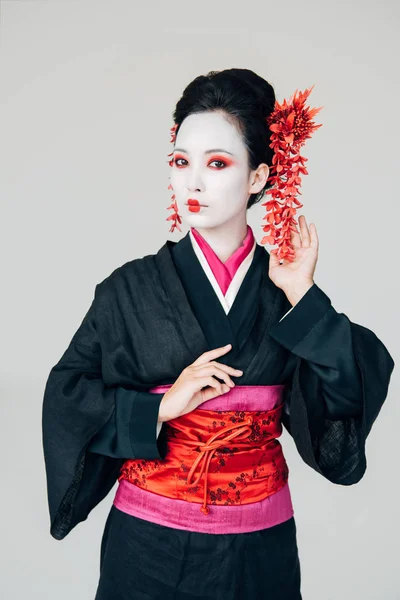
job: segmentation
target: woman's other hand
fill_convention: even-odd
[[[164,422],[179,417],[192,411],[204,402],[228,392],[235,385],[230,376],[241,376],[243,372],[221,363],[215,361],[214,359],[230,351],[231,343],[226,346],[221,347],[205,352],[191,364],[185,368],[171,387],[164,395],[160,404],[158,422]],[[219,382],[215,377],[221,379],[223,383]]]
[[[309,229],[305,218],[302,214],[299,218],[300,231],[295,227],[296,231],[291,230],[291,242],[295,251],[295,260],[290,262],[284,259],[282,265],[277,257],[277,249],[271,250],[270,254],[269,271],[269,276],[273,283],[284,292],[292,306],[296,304],[314,284],[314,274],[318,257],[319,241],[315,224],[311,223]]]
[[[306,283],[313,284],[313,279],[318,257],[319,241],[315,224],[311,223],[309,229],[304,215],[300,215],[299,220],[300,232],[297,226],[294,226],[296,231],[291,230],[291,242],[295,251],[295,259],[291,262],[284,260],[282,265],[276,255],[277,249],[271,250],[270,254],[269,271],[269,276],[273,283],[287,294],[292,290],[302,287]]]

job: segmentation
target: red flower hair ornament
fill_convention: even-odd
[[[312,118],[324,107],[310,108],[305,103],[314,86],[302,92],[296,91],[287,102],[286,98],[281,105],[275,100],[274,111],[265,119],[272,133],[270,146],[274,151],[270,173],[268,181],[274,184],[272,188],[265,191],[265,195],[272,195],[272,199],[262,204],[266,209],[266,215],[262,218],[268,222],[261,226],[266,235],[261,239],[261,243],[279,246],[274,252],[279,260],[284,259],[292,263],[296,255],[291,240],[291,231],[297,232],[297,221],[295,217],[297,209],[303,206],[297,198],[301,193],[299,189],[301,185],[301,175],[309,174],[304,164],[308,159],[300,155],[300,149],[306,141],[322,124],[316,125]],[[174,231],[175,227],[181,231],[179,225],[182,221],[173,195],[173,203],[167,207],[175,212],[166,219],[173,221],[170,232]],[[172,144],[176,139],[176,130],[179,125],[175,124],[170,130]],[[172,157],[168,163],[173,166],[174,161]],[[168,189],[173,189],[170,184]],[[174,154],[170,152],[169,157]]]
[[[167,221],[171,220],[173,221],[171,227],[169,231],[173,232],[176,227],[180,231],[182,231],[179,226],[182,222],[182,219],[178,212],[177,204],[175,198],[175,194],[173,194],[171,198],[173,201],[171,205],[166,208],[168,209],[173,209],[174,213],[166,219]],[[171,138],[170,142],[175,144],[176,138],[176,130],[179,124],[176,124],[170,128]],[[172,167],[174,163],[174,159],[172,157],[168,162],[171,167]],[[171,183],[167,188],[173,190]],[[173,156],[173,152],[167,155],[170,157]]]

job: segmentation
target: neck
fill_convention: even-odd
[[[193,228],[202,236],[222,262],[226,262],[229,258],[242,244],[247,234],[247,223],[244,219],[240,221],[225,223],[219,226],[211,228]]]

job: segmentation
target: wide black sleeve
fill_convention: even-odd
[[[348,485],[356,483],[362,478],[366,468],[366,440],[387,396],[390,379],[395,363],[382,341],[370,330],[349,320],[345,315],[335,312],[328,297],[314,284],[286,317],[271,329],[273,337],[285,345],[294,355],[294,369],[287,386],[286,401],[289,407],[289,413],[283,413],[283,424],[293,438],[300,455],[306,463],[333,483]],[[293,327],[291,331],[287,328],[291,320]],[[297,316],[302,317],[295,322]]]
[[[55,539],[62,539],[80,522],[86,519],[91,510],[108,494],[118,477],[125,458],[164,458],[163,451],[156,436],[157,415],[162,394],[154,394],[144,408],[143,392],[125,386],[107,387],[102,379],[102,351],[97,328],[98,285],[95,296],[89,309],[65,352],[50,372],[45,386],[42,410],[42,439],[47,482],[47,491],[51,525],[50,532]],[[112,419],[116,409],[116,398],[120,406],[125,403],[131,410],[131,417],[128,421],[127,427],[137,419],[140,426],[133,427],[122,437],[127,456],[108,456],[87,451],[94,437]]]
[[[157,422],[160,402],[164,394],[158,394],[147,392],[135,392],[119,387],[115,393],[115,407],[110,418],[105,425],[92,439],[87,451],[118,458],[132,458],[159,459],[165,457],[165,449],[162,445],[159,436],[163,424]]]
[[[362,392],[361,375],[354,355],[352,339],[351,324],[346,315],[338,313],[333,307],[328,296],[315,283],[308,291],[270,331],[269,335],[296,356],[303,358],[307,363],[308,367],[318,376],[321,387],[321,400],[324,405],[325,416],[334,419],[340,419],[346,416],[354,416],[362,413]]]

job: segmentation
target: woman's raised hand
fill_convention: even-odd
[[[192,411],[204,402],[228,392],[235,384],[228,375],[241,376],[243,372],[221,363],[215,361],[214,359],[230,351],[231,343],[226,346],[221,347],[205,352],[191,364],[183,370],[178,378],[162,398],[159,409],[158,422],[164,422],[179,417]],[[215,377],[221,379],[224,383],[220,383]]]

